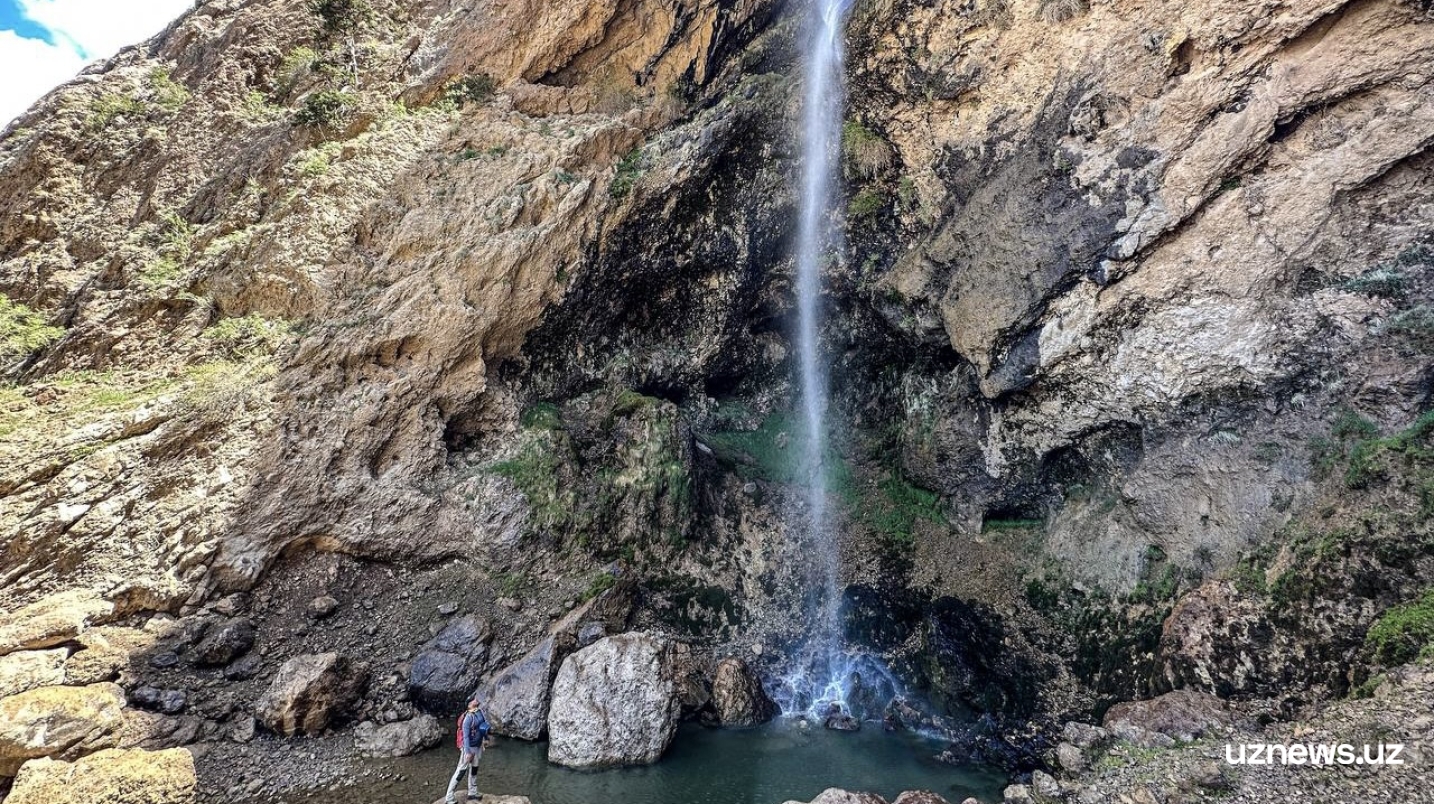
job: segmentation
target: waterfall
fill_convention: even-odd
[[[843,24],[851,0],[812,0],[815,14],[807,46],[801,137],[802,161],[796,253],[798,325],[796,335],[799,364],[803,432],[803,462],[808,474],[804,528],[814,565],[817,599],[805,657],[787,681],[793,696],[784,708],[789,712],[821,709],[834,703],[846,708],[850,673],[843,657],[843,636],[840,621],[840,544],[837,532],[828,524],[824,460],[826,456],[825,418],[828,398],[827,377],[819,343],[823,264],[839,252],[838,238],[832,223],[834,181],[840,150],[840,134],[843,112]]]

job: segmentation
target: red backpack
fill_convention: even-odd
[[[465,719],[469,713],[466,711],[458,717],[456,732],[456,746],[461,751],[463,747],[464,737],[464,723]],[[491,728],[484,714],[479,710],[475,714],[481,719],[479,725],[479,737],[480,741],[484,740]]]

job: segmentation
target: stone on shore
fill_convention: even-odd
[[[43,757],[74,759],[99,750],[116,746],[123,723],[122,709],[125,701],[122,690],[115,684],[106,683],[82,687],[48,686],[0,699],[0,777],[14,777],[26,761]]]
[[[411,755],[440,744],[447,732],[437,718],[429,715],[421,715],[412,719],[381,725],[368,721],[361,723],[354,731],[355,744],[359,753],[368,757],[398,757]]]
[[[668,640],[642,633],[629,633],[602,639],[572,655],[564,662],[553,685],[551,707],[548,718],[549,761],[569,767],[595,768],[654,763],[668,747],[676,729],[682,710],[679,682],[681,653]]]
[[[110,748],[70,762],[43,758],[24,763],[5,804],[147,804],[193,804],[196,800],[196,777],[193,756],[185,749],[154,751]]]
[[[255,706],[255,715],[259,722],[274,732],[286,736],[299,734],[316,735],[342,719],[367,685],[367,668],[335,653],[295,656],[282,665],[265,692]]]

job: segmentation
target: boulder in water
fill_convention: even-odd
[[[552,684],[565,658],[580,645],[583,634],[595,641],[605,632],[625,629],[635,603],[635,585],[629,581],[619,581],[616,585],[575,609],[552,626],[547,637],[520,659],[499,671],[478,689],[477,694],[484,702],[486,713],[496,734],[528,740],[538,740],[546,733]]]
[[[712,707],[716,724],[728,727],[748,727],[762,724],[774,717],[778,709],[767,695],[758,678],[742,660],[735,658],[726,658],[717,665],[712,686]]]
[[[343,718],[367,685],[367,668],[335,653],[300,655],[283,664],[256,705],[254,714],[260,723],[271,730],[285,736],[300,734],[316,735]]]
[[[594,768],[653,763],[663,754],[676,731],[682,709],[680,677],[684,674],[682,650],[663,638],[641,633],[628,633],[602,639],[570,656],[563,664],[554,683],[548,722],[549,740],[548,761],[571,767]]]
[[[124,699],[123,691],[112,682],[82,687],[48,686],[0,699],[0,777],[14,777],[26,761],[44,757],[75,759],[93,752],[118,745]]]
[[[113,749],[103,750],[72,762],[44,758],[28,761],[21,769],[7,799],[7,804],[116,804],[123,802],[150,804],[192,804],[195,799],[196,776],[193,758],[189,751],[177,748],[159,751]]]
[[[560,635],[547,637],[522,658],[502,670],[479,689],[478,697],[484,701],[484,710],[495,732],[507,736],[529,740],[539,739],[546,731],[552,680],[556,676],[561,660],[571,648],[571,643]]]

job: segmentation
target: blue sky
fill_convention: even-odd
[[[88,63],[110,57],[124,46],[138,43],[158,32],[192,5],[193,0],[0,0],[0,87],[0,126],[6,125],[52,88],[70,79]]]

